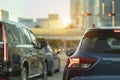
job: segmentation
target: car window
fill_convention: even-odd
[[[44,48],[46,52],[52,52],[53,54],[53,52],[52,48],[48,45],[48,46]]]
[[[85,36],[83,38],[80,49],[85,51],[92,52],[106,52],[106,53],[110,51],[112,52],[113,51],[117,52],[115,53],[119,52],[120,52],[120,51],[117,50],[120,49],[120,33],[118,32],[114,32],[114,30],[97,30],[95,31],[91,31],[85,34]]]
[[[36,45],[37,45],[36,40],[36,38],[32,32],[33,31],[28,30],[31,38],[33,44]]]
[[[22,27],[23,35],[23,42],[26,44],[31,44],[32,42],[29,34],[27,29],[23,28]]]
[[[15,25],[8,24],[4,24],[5,26],[5,30],[6,34],[7,42],[19,42],[20,36],[18,35],[19,33],[19,31],[15,30],[17,31],[12,31],[15,29],[17,29]],[[10,27],[10,25],[11,25],[11,26]]]
[[[10,28],[13,33],[14,36],[17,42],[20,42],[20,35],[19,28],[16,27],[16,25],[11,25],[11,27]]]

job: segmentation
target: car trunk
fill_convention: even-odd
[[[101,54],[95,54],[97,55],[93,54],[99,58],[97,63],[92,67],[94,68],[91,68],[94,74],[97,75],[120,75],[120,54],[117,54],[113,53],[115,54],[109,53],[105,53]]]

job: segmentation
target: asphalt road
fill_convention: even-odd
[[[62,80],[63,73],[64,67],[66,63],[67,56],[63,53],[57,55],[60,57],[61,61],[61,68],[60,72],[54,73],[53,76],[50,76],[49,75],[48,80]]]
[[[48,80],[62,80],[63,73],[64,67],[66,63],[67,56],[63,53],[57,55],[60,57],[61,61],[61,67],[60,72],[57,72],[52,75],[54,76],[48,76]],[[38,79],[33,79],[36,80],[42,80],[40,79],[36,78]]]

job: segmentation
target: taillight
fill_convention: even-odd
[[[7,57],[6,46],[6,39],[5,34],[4,25],[2,23],[2,38],[3,44],[4,50],[3,48],[4,54],[4,61],[6,62],[7,61]]]
[[[96,61],[96,59],[88,58],[69,58],[68,64],[68,68],[75,68],[86,69],[91,67]]]
[[[79,67],[80,59],[78,58],[69,58],[69,63],[68,67],[70,68],[70,67],[74,68],[78,68]]]

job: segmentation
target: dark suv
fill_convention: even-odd
[[[67,61],[66,66],[64,71],[63,80],[97,80],[116,80],[120,80],[120,27],[100,27],[98,28],[92,28],[87,30],[80,42],[75,52],[75,49],[70,49],[72,50],[67,51],[67,55],[70,56]]]
[[[42,47],[46,47],[45,46],[45,44],[38,44],[34,35],[29,28],[28,28],[21,24],[9,21],[0,21],[0,76],[1,78],[5,78],[7,80],[13,79],[18,80],[28,80],[28,78],[31,78],[36,76],[40,76],[42,79],[43,80],[47,80],[46,71],[46,58],[44,54],[44,50],[43,52]]]

